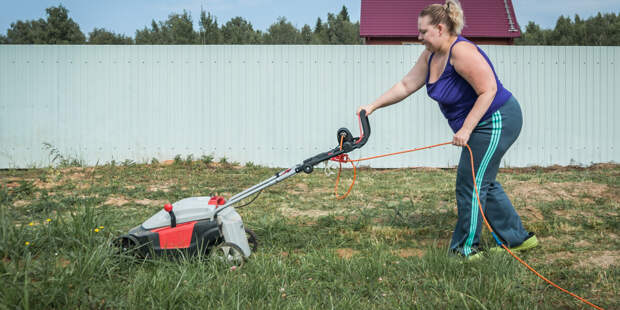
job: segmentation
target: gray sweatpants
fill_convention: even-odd
[[[473,154],[479,197],[486,217],[496,234],[507,246],[512,247],[520,245],[528,237],[528,233],[523,226],[520,218],[500,184],[495,180],[503,156],[519,135],[522,125],[522,114],[519,104],[515,98],[511,97],[505,104],[488,119],[480,123],[472,133],[468,142]],[[469,151],[464,147],[461,153],[456,182],[456,193],[458,212],[458,218],[450,246],[451,250],[467,256],[476,253],[479,249],[479,239],[483,222],[479,209],[473,184]]]

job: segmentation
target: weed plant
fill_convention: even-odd
[[[258,234],[260,247],[242,267],[234,270],[202,255],[190,257],[142,259],[119,254],[110,245],[113,239],[150,217],[166,203],[193,196],[222,195],[228,197],[271,176],[278,171],[248,163],[245,167],[233,166],[224,158],[214,164],[212,155],[195,162],[177,156],[173,165],[124,163],[86,168],[58,168],[0,171],[0,309],[47,309],[151,308],[208,309],[533,309],[584,308],[584,304],[549,286],[505,253],[490,254],[478,261],[468,261],[448,254],[447,247],[456,218],[454,191],[455,169],[405,169],[383,170],[363,169],[359,171],[356,186],[347,200],[336,200],[333,193],[334,176],[326,177],[319,168],[311,175],[301,174],[268,189],[252,204],[239,210],[245,224]],[[541,169],[537,168],[502,170],[499,177],[529,230],[536,232],[541,246],[520,256],[541,273],[565,288],[602,307],[611,309],[620,306],[618,255],[619,247],[620,165],[607,165],[588,168]],[[342,195],[351,180],[352,171],[344,171],[339,190]],[[483,228],[484,246],[493,247],[492,240]]]

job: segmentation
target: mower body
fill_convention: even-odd
[[[132,228],[127,234],[120,237],[123,249],[135,249],[142,256],[168,254],[175,254],[181,252],[186,252],[191,255],[201,251],[206,254],[214,247],[225,241],[234,243],[241,249],[245,257],[249,257],[251,253],[242,220],[239,214],[231,207],[218,211],[225,202],[222,197],[192,197],[183,199],[172,204],[171,211],[161,210],[139,226]]]

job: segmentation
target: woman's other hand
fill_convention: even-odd
[[[356,114],[360,115],[361,110],[365,110],[366,112],[366,116],[369,116],[374,110],[372,104],[368,104],[370,105],[361,106],[358,108]]]
[[[466,146],[470,137],[471,133],[471,131],[465,128],[461,128],[453,137],[453,139],[452,144],[456,146],[462,146],[460,147]]]

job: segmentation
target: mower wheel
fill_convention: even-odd
[[[125,235],[115,239],[112,243],[112,245],[117,248],[118,254],[131,254],[136,255],[135,251],[139,246],[138,240],[134,237],[130,235]]]
[[[249,228],[245,228],[246,236],[252,252],[256,252],[257,249],[259,244],[258,241],[256,234],[250,229]]]
[[[235,266],[240,267],[244,264],[245,258],[242,249],[237,245],[233,243],[229,242],[224,242],[216,247],[212,253],[213,258],[217,261],[222,262],[230,266]]]

